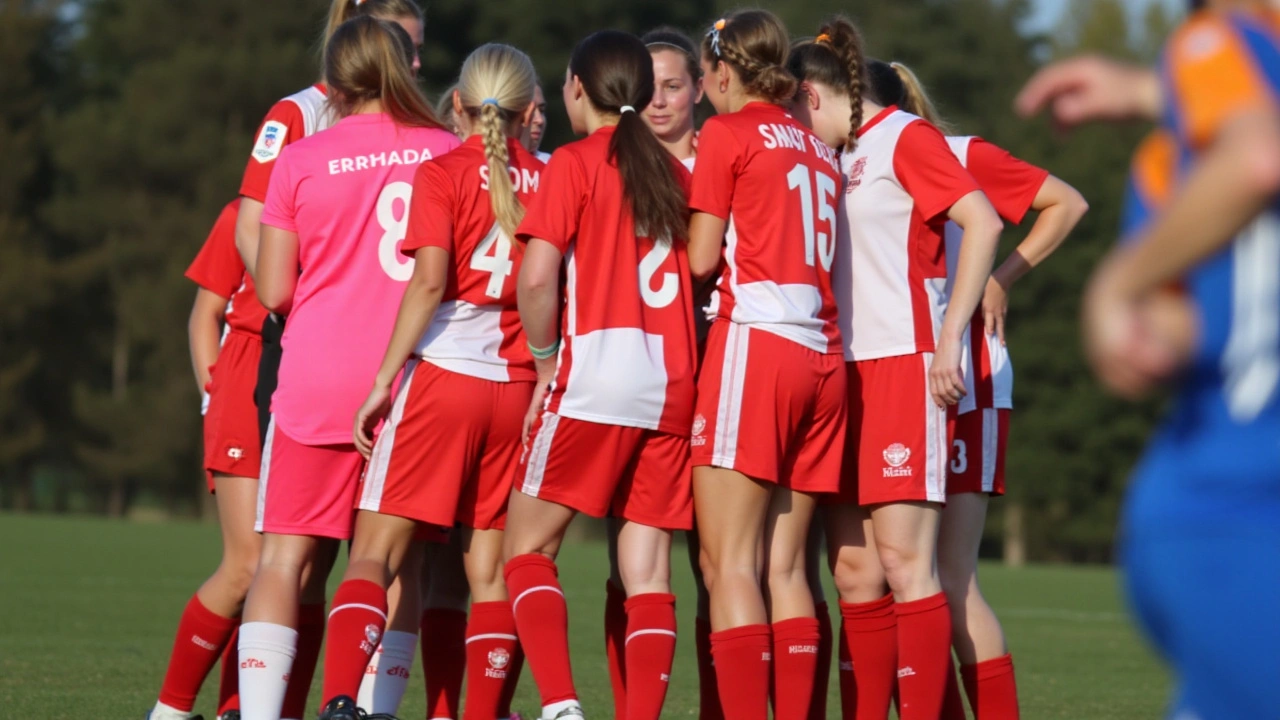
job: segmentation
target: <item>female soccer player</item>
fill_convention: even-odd
[[[694,163],[694,109],[702,97],[699,63],[693,41],[673,28],[660,28],[644,34],[641,39],[653,57],[654,79],[654,97],[640,115],[665,149],[692,172]],[[627,631],[626,595],[618,568],[616,547],[620,523],[611,516],[608,520],[610,566],[611,574],[606,584],[605,629],[606,649],[616,717],[626,717],[627,704],[625,654]],[[706,322],[701,308],[705,303],[695,287],[694,321],[700,341],[705,338]],[[702,648],[702,628],[706,617],[705,588],[699,583],[699,615],[698,647]],[[714,698],[714,676],[710,674],[710,695]],[[700,649],[699,672],[703,681],[703,668]],[[691,550],[691,558],[696,565],[696,551]],[[696,541],[689,546],[696,548]],[[709,657],[706,666],[710,669]]]
[[[970,319],[980,303],[1002,227],[998,216],[936,128],[923,119],[877,101],[869,91],[858,31],[840,17],[824,25],[815,41],[797,46],[788,63],[807,91],[798,109],[828,141],[845,145],[841,160],[846,180],[835,276],[851,404],[845,475],[836,503],[827,509],[827,538],[857,686],[857,717],[884,717],[896,678],[904,720],[940,716],[950,658],[950,616],[935,564],[954,406],[965,396],[962,352]],[[943,231],[948,218],[964,230],[949,304],[946,294],[948,280]]]
[[[183,720],[189,717],[201,685],[221,654],[225,652],[218,704],[219,716],[238,709],[238,671],[233,640],[244,598],[256,568],[261,541],[253,529],[261,449],[252,397],[261,347],[260,331],[265,314],[233,243],[239,199],[224,207],[203,247],[185,274],[199,285],[189,324],[190,347],[197,383],[203,396],[205,467],[209,490],[215,493],[223,539],[223,557],[218,567],[188,603],[182,614],[160,696],[148,717],[152,720]]]
[[[546,113],[547,105],[544,94],[539,83],[536,89],[535,96],[535,112],[530,121],[525,127],[521,137],[524,147],[540,161],[546,163],[550,158],[550,154],[540,150],[546,127],[547,117]]]
[[[578,511],[599,517],[609,513],[623,521],[618,540],[619,567],[627,596],[627,719],[650,720],[660,716],[675,648],[675,608],[669,585],[671,531],[692,527],[692,511],[688,459],[694,396],[694,325],[685,242],[687,209],[683,188],[688,172],[665,151],[638,115],[654,95],[653,61],[638,37],[607,30],[582,40],[571,55],[563,92],[573,130],[588,137],[556,150],[546,171],[542,188],[517,232],[528,243],[518,283],[518,308],[538,370],[538,383],[526,423],[530,440],[509,505],[505,575],[521,641],[541,694],[544,718],[583,717],[568,657],[567,609],[554,560],[567,525]]]
[[[487,44],[474,51],[464,64],[453,99],[455,115],[469,135],[460,149],[418,168],[403,252],[416,260],[373,390],[355,415],[354,444],[370,461],[359,500],[355,534],[346,575],[335,596],[330,622],[323,699],[330,704],[357,689],[369,654],[366,632],[383,627],[387,587],[412,540],[418,523],[447,528],[461,522],[465,564],[473,600],[466,644],[468,680],[465,720],[494,720],[515,646],[515,623],[502,578],[502,546],[507,500],[521,449],[521,434],[536,376],[516,308],[515,283],[523,250],[511,241],[526,203],[540,184],[542,165],[518,143],[519,134],[532,115],[536,77],[530,58],[509,45]],[[403,370],[403,378],[393,404],[392,385]],[[373,429],[387,420],[374,445]]]
[[[784,67],[789,46],[787,30],[772,13],[747,9],[717,21],[702,42],[701,59],[706,95],[719,114],[702,127],[691,197],[690,265],[695,277],[706,278],[722,268],[717,317],[710,330],[693,429],[696,510],[704,576],[711,600],[712,648],[724,716],[751,720],[766,717],[771,673],[777,718],[807,718],[811,703],[819,644],[819,626],[805,570],[806,540],[817,494],[837,490],[846,411],[845,380],[831,279],[836,227],[835,205],[840,185],[835,153],[784,109],[796,91],[796,80]],[[760,580],[762,567],[769,599],[767,606]]]
[[[1005,322],[1010,288],[1020,277],[1050,257],[1087,211],[1088,205],[1076,189],[1045,171],[1022,161],[976,137],[948,137],[950,147],[1006,222],[1020,224],[1030,209],[1040,213],[1028,236],[987,280],[980,316],[976,314],[967,333],[969,366],[966,376],[966,394],[959,404],[947,480],[947,503],[942,515],[938,547],[939,574],[952,614],[952,638],[970,704],[977,719],[1019,717],[1013,666],[999,621],[983,596],[977,584],[977,558],[990,495],[1004,495],[1004,459],[1012,402],[1013,372],[1005,342]],[[940,128],[945,127],[916,76],[905,65],[871,60],[868,69],[875,97],[923,118]],[[954,278],[962,231],[952,222],[946,228],[948,276]],[[964,716],[958,693],[947,701]]]
[[[323,549],[351,536],[352,510],[363,459],[350,441],[350,420],[377,368],[376,344],[390,333],[397,304],[413,266],[401,260],[397,249],[407,229],[412,176],[418,164],[449,151],[459,142],[441,127],[415,83],[411,68],[413,43],[398,25],[367,16],[355,18],[338,27],[326,49],[324,65],[329,104],[339,121],[326,132],[298,141],[280,160],[269,189],[258,256],[258,297],[270,311],[291,315],[284,337],[279,387],[273,397],[271,430],[266,444],[259,496],[258,530],[264,533],[262,557],[247,601],[240,636],[242,713],[245,720],[278,718],[297,643],[297,595],[302,572]],[[366,638],[376,648],[381,633]]]

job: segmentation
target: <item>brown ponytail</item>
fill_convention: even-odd
[[[445,129],[415,81],[412,72],[413,44],[407,33],[396,23],[362,15],[346,22],[336,29],[326,47],[323,65],[325,82],[330,89],[328,103],[339,118],[346,117],[362,104],[375,100],[381,101],[384,109],[399,125]]]
[[[461,104],[481,137],[488,166],[490,199],[493,212],[499,224],[509,237],[514,237],[518,226],[524,215],[524,209],[516,195],[509,174],[508,129],[533,102],[537,79],[532,61],[526,54],[508,45],[491,43],[474,50],[464,63],[456,87]]]
[[[895,105],[905,111],[923,118],[936,127],[946,136],[954,133],[952,126],[940,115],[917,76],[904,64],[895,62],[889,63],[873,59],[868,62],[869,75],[874,92],[883,105]]]
[[[787,28],[776,15],[764,10],[740,10],[718,20],[704,38],[702,45],[703,58],[713,63],[724,62],[735,70],[747,94],[775,104],[782,104],[794,97],[798,81],[785,67],[790,42]]]
[[[384,20],[393,21],[403,18],[416,18],[421,21],[424,13],[414,0],[333,0],[328,15],[321,46],[326,47],[339,26],[354,17],[369,16]]]
[[[857,146],[857,135],[863,123],[863,102],[867,81],[861,34],[851,21],[841,16],[836,16],[823,23],[815,40],[796,43],[788,58],[787,67],[799,80],[822,84],[829,88],[847,93],[851,105],[850,129],[845,148],[850,151]]]
[[[592,106],[601,113],[620,115],[609,149],[610,160],[616,163],[622,179],[623,190],[629,202],[637,235],[645,235],[661,243],[687,238],[687,201],[676,177],[672,159],[638,114],[651,102],[654,90],[653,63],[648,50],[638,38],[625,32],[607,30],[595,33],[578,44],[570,59],[569,72],[579,79]]]

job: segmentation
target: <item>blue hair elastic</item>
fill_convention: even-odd
[[[487,98],[481,101],[481,105],[492,105],[496,107],[500,107],[499,101],[495,98]]]

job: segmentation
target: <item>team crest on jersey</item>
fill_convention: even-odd
[[[262,128],[252,152],[252,156],[260,163],[270,162],[277,158],[283,146],[288,126],[277,121],[268,121]]]
[[[853,190],[860,186],[865,170],[867,162],[867,157],[859,157],[853,164],[849,171],[848,180],[846,187],[846,194],[851,194]]]
[[[706,418],[700,413],[695,416],[692,425],[692,433],[691,446],[704,446],[706,443],[706,438],[702,436],[706,426]]]

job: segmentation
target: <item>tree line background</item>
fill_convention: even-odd
[[[0,508],[16,511],[80,512],[122,517],[207,514],[212,509],[202,483],[199,400],[187,351],[186,321],[196,288],[182,276],[222,206],[235,196],[257,125],[272,102],[316,80],[325,2],[121,0],[0,0],[0,479]],[[1089,376],[1079,348],[1077,321],[1080,288],[1097,258],[1114,241],[1129,154],[1144,128],[1093,128],[1062,139],[1044,122],[1021,121],[1009,111],[1014,93],[1039,64],[1059,55],[1090,49],[1150,61],[1175,20],[1157,4],[1135,25],[1121,0],[1074,0],[1058,27],[1041,36],[1025,32],[1028,0],[761,0],[782,16],[795,36],[812,34],[823,16],[841,10],[859,22],[872,56],[909,63],[927,84],[942,111],[963,133],[981,135],[1077,186],[1093,209],[1058,254],[1013,288],[1010,312],[1010,345],[1017,371],[1016,410],[1008,454],[1009,496],[993,504],[985,553],[1008,560],[1109,561],[1125,479],[1153,422],[1155,406],[1128,406],[1105,396]],[[468,52],[483,42],[500,39],[526,50],[537,63],[551,107],[545,150],[571,140],[558,91],[573,43],[593,30],[612,27],[639,33],[664,23],[695,31],[731,4],[709,0],[429,0],[421,76],[432,94],[449,85]],[[1007,231],[1001,256],[1025,235],[1025,227]]]

